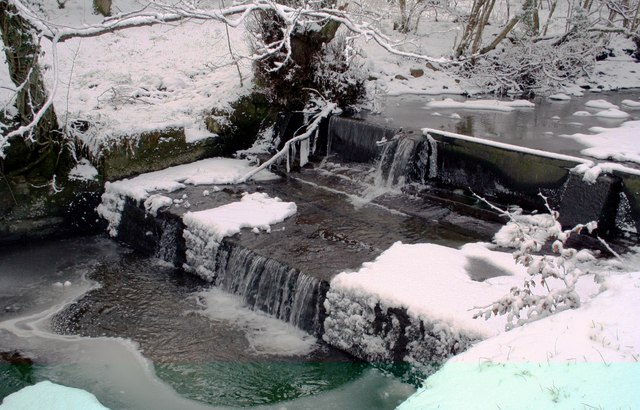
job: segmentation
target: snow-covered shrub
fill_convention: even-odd
[[[340,26],[339,22],[332,20],[305,21],[298,23],[288,33],[282,17],[272,11],[262,11],[248,25],[248,32],[251,36],[250,43],[254,53],[257,57],[254,62],[255,83],[264,89],[271,101],[291,110],[302,110],[309,100],[310,96],[320,94],[327,96],[333,101],[339,101],[341,106],[351,105],[359,101],[364,95],[364,81],[351,81],[352,71],[349,67],[352,61],[352,44],[336,34]],[[331,7],[335,6],[334,2],[327,0],[309,4],[313,8]],[[296,0],[280,0],[287,5],[297,5]]]
[[[500,315],[507,315],[506,330],[534,321],[558,312],[580,306],[580,297],[576,290],[577,281],[587,273],[578,268],[579,263],[595,259],[593,253],[587,250],[579,250],[564,246],[572,234],[579,234],[584,228],[590,232],[598,226],[595,221],[584,225],[580,224],[571,229],[563,230],[558,220],[559,212],[551,210],[543,195],[549,214],[523,215],[521,209],[506,211],[489,204],[493,208],[500,211],[511,220],[497,233],[494,240],[499,246],[515,248],[513,255],[516,262],[526,267],[529,275],[525,280],[522,287],[513,287],[508,294],[489,305],[482,307],[474,314],[474,318],[482,317],[486,319]],[[540,255],[544,245],[551,240],[552,255]],[[540,286],[539,290],[534,288]]]
[[[317,89],[327,100],[337,103],[339,107],[346,107],[356,103],[365,97],[365,85],[366,75],[362,64],[358,62],[357,50],[354,49],[353,40],[349,40],[343,35],[338,34],[330,43],[323,44],[321,53],[317,55],[313,63],[315,68],[314,79]]]
[[[605,45],[601,38],[587,33],[574,33],[556,41],[536,41],[525,35],[519,38],[513,38],[512,42],[496,49],[489,53],[485,57],[472,60],[460,67],[460,75],[469,78],[480,87],[499,95],[518,95],[531,96],[537,94],[547,94],[557,89],[564,84],[590,74],[596,61],[596,56],[602,53]]]

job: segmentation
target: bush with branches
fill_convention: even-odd
[[[521,287],[512,287],[510,292],[487,306],[479,307],[473,318],[483,317],[487,319],[495,316],[506,315],[507,319],[506,330],[534,321],[565,310],[579,307],[581,302],[576,286],[580,278],[589,273],[579,268],[580,263],[595,259],[594,253],[587,250],[579,250],[566,246],[567,241],[572,235],[579,234],[584,228],[590,232],[597,228],[596,222],[578,225],[570,229],[563,229],[558,221],[559,213],[550,208],[546,198],[541,194],[550,213],[535,215],[523,215],[521,210],[504,210],[480,198],[492,208],[509,218],[509,222],[496,236],[496,243],[501,246],[515,248],[513,255],[516,262],[526,267],[528,276]],[[539,254],[547,242],[551,242],[551,254]],[[542,291],[537,290],[538,285]]]

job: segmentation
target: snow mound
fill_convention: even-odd
[[[619,127],[612,128],[598,127],[593,127],[589,130],[595,134],[583,134],[581,133],[564,136],[572,138],[589,147],[581,151],[582,154],[601,159],[609,159],[622,162],[626,161],[633,162],[640,164],[640,143],[638,143],[638,137],[640,134],[640,121],[629,121],[624,123]]]
[[[197,212],[189,212],[184,215],[183,220],[188,229],[200,231],[205,233],[218,243],[225,237],[235,235],[243,228],[257,228],[269,232],[271,224],[278,223],[295,214],[297,210],[295,203],[291,202],[283,202],[278,198],[271,198],[265,193],[257,193],[250,194],[245,193],[239,202],[232,203],[215,208]]]
[[[79,389],[55,384],[49,381],[44,381],[31,386],[26,387],[6,397],[0,406],[0,409],[7,410],[17,410],[21,409],[28,410],[107,410],[107,407],[103,406],[94,395],[86,391]]]
[[[185,228],[183,232],[187,249],[185,269],[196,274],[206,280],[212,281],[214,277],[215,260],[220,243],[224,237],[235,235],[240,232],[242,228],[256,229],[270,232],[272,224],[278,223],[295,214],[298,210],[294,202],[283,202],[278,198],[271,198],[265,193],[245,193],[240,201],[203,211],[186,213],[183,217]]]
[[[625,119],[631,116],[627,113],[616,108],[610,108],[605,110],[597,112],[595,116],[603,118],[616,119]]]
[[[584,106],[591,108],[607,110],[608,109],[616,109],[620,108],[616,105],[608,101],[601,99],[597,99],[599,100],[591,100],[586,102]]]
[[[640,101],[626,99],[622,101],[621,100],[621,105],[631,108],[640,108]]]
[[[523,100],[504,101],[494,100],[471,100],[462,102],[454,100],[450,98],[445,98],[444,100],[436,101],[431,101],[426,104],[426,108],[433,108],[456,109],[458,108],[472,110],[483,110],[509,112],[513,111],[519,108],[534,108],[535,104],[529,101]]]
[[[550,95],[548,98],[551,100],[558,101],[567,101],[571,100],[571,97],[565,94],[561,93],[557,93],[557,94]]]

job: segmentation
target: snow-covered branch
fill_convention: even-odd
[[[491,204],[483,198],[477,197],[492,208],[507,216],[511,220],[494,236],[497,245],[515,248],[513,255],[516,262],[526,267],[529,277],[525,280],[522,288],[513,287],[508,294],[487,306],[479,307],[474,316],[488,319],[493,316],[507,315],[507,330],[564,310],[580,306],[580,298],[575,289],[579,279],[587,273],[578,268],[579,263],[596,259],[590,251],[564,247],[571,235],[585,229],[590,232],[597,227],[596,223],[581,224],[564,231],[558,221],[559,214],[550,207],[546,198],[541,194],[549,213],[536,215],[522,215],[521,211],[508,211]],[[552,255],[538,255],[544,244],[551,240]],[[543,290],[539,293],[533,289],[539,284]]]
[[[326,103],[322,109],[318,113],[314,115],[313,120],[306,128],[306,130],[303,134],[296,136],[285,143],[282,149],[274,155],[267,161],[262,164],[237,180],[235,183],[243,183],[249,180],[259,172],[273,165],[276,161],[285,156],[288,158],[291,147],[296,143],[310,138],[318,129],[323,119],[336,112],[338,106],[334,103]]]

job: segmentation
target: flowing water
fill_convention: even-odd
[[[413,387],[337,351],[290,325],[247,308],[243,301],[155,259],[145,258],[104,238],[82,238],[0,249],[0,307],[0,384],[2,397],[27,385],[44,379],[91,391],[106,405],[115,409],[242,407],[262,406],[284,408],[392,408],[414,391]]]

